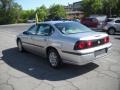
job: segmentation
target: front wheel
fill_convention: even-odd
[[[108,31],[108,34],[112,35],[115,34],[115,29],[114,28],[110,28]]]
[[[23,52],[24,51],[21,40],[18,40],[17,42],[18,50],[19,52]]]
[[[60,67],[62,63],[62,61],[58,53],[55,49],[50,49],[48,52],[48,60],[51,67],[56,68]]]

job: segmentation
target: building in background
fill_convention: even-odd
[[[76,18],[79,19],[83,17],[84,16],[84,12],[82,11],[80,10],[82,10],[82,6],[81,5],[82,1],[78,1],[80,2],[76,2],[72,4],[68,4],[68,6],[64,6],[65,10],[66,10],[67,18],[68,19],[72,19]]]

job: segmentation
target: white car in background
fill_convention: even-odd
[[[30,20],[27,20],[27,23],[35,23],[37,21],[34,19]]]
[[[120,18],[108,18],[103,28],[103,30],[107,32],[112,35],[113,34],[115,34],[115,32],[120,32]]]

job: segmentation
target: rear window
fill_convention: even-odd
[[[55,26],[59,31],[60,29],[60,33],[61,32],[64,34],[73,34],[78,33],[91,32],[92,30],[81,24],[77,22],[67,22],[65,23],[59,23],[55,24]]]

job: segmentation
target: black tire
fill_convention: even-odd
[[[61,60],[60,56],[58,53],[55,49],[52,49],[52,48],[48,50],[48,55],[47,55],[48,61],[50,65],[52,68],[60,68],[61,65],[62,65],[62,60]],[[52,58],[52,54],[54,57]],[[54,58],[54,60],[53,59]],[[55,56],[54,55],[55,55]]]
[[[115,29],[113,28],[109,28],[108,33],[108,34],[113,35],[115,34]]]
[[[24,50],[23,45],[22,47],[22,43],[20,39],[18,39],[17,42],[18,51],[21,52],[25,51]]]

